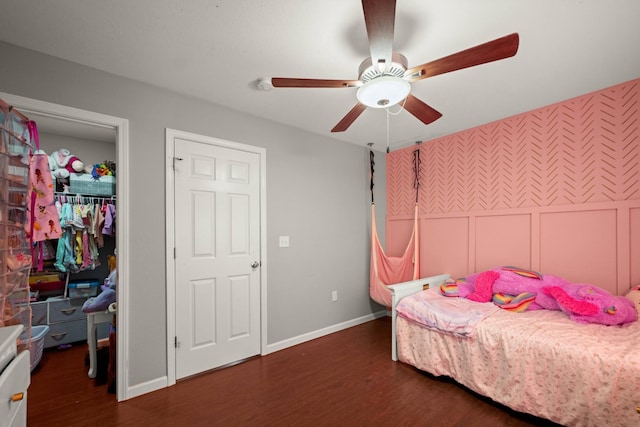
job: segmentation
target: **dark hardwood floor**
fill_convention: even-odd
[[[106,384],[98,385],[87,377],[87,368],[84,363],[86,345],[80,343],[69,349],[45,351],[41,363],[33,372],[28,395],[28,423],[29,427],[48,426],[360,426],[536,426],[552,424],[530,416],[513,412],[473,393],[450,380],[437,378],[390,359],[390,318],[383,318],[262,357],[258,357],[237,365],[179,381],[175,386],[117,403],[114,395],[108,393]]]

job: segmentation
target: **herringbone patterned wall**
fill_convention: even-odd
[[[420,145],[421,165],[419,202],[421,214],[467,212],[632,200],[640,200],[640,78],[610,88],[425,143]],[[390,153],[387,158],[387,201],[388,217],[412,215],[415,198],[413,164],[413,146]]]

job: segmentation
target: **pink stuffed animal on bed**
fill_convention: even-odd
[[[618,325],[636,321],[639,317],[632,301],[625,297],[613,295],[607,291],[594,285],[569,282],[557,276],[545,275],[512,267],[502,267],[468,276],[466,283],[458,283],[458,295],[479,302],[493,302],[513,311],[533,310],[537,309],[560,310],[567,314],[572,320],[583,323],[596,323],[608,325]]]
[[[596,323],[608,325],[618,325],[636,321],[638,314],[631,300],[622,296],[615,296],[603,289],[593,285],[585,284],[570,284],[563,286],[551,286],[542,288],[542,292],[556,300],[561,310],[567,314],[573,320],[583,323]]]
[[[553,310],[561,310],[556,300],[540,291],[546,286],[563,286],[570,283],[564,279],[551,275],[543,275],[532,271],[509,267],[500,267],[467,276],[466,283],[460,284],[459,296],[481,302],[489,302],[496,295],[507,295],[516,296],[526,294],[533,294],[533,298],[528,303],[526,310],[548,309]]]

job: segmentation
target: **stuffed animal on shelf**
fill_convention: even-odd
[[[98,179],[103,176],[115,176],[115,162],[108,160],[102,163],[93,165],[91,173],[94,179]]]
[[[69,150],[64,148],[60,148],[49,155],[49,163],[50,169],[54,176],[61,179],[67,178],[72,173],[85,173],[85,164],[76,156],[71,154]]]

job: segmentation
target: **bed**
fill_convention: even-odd
[[[390,286],[392,297],[392,360],[406,363],[436,376],[446,376],[480,394],[520,412],[528,413],[566,426],[640,426],[640,321],[620,326],[576,323],[560,311],[540,310],[517,313],[499,309],[481,313],[471,332],[463,330],[459,333],[444,332],[409,319],[402,312],[402,308],[425,292],[430,300],[452,300],[440,294],[440,285],[448,279],[449,275],[439,275]]]

